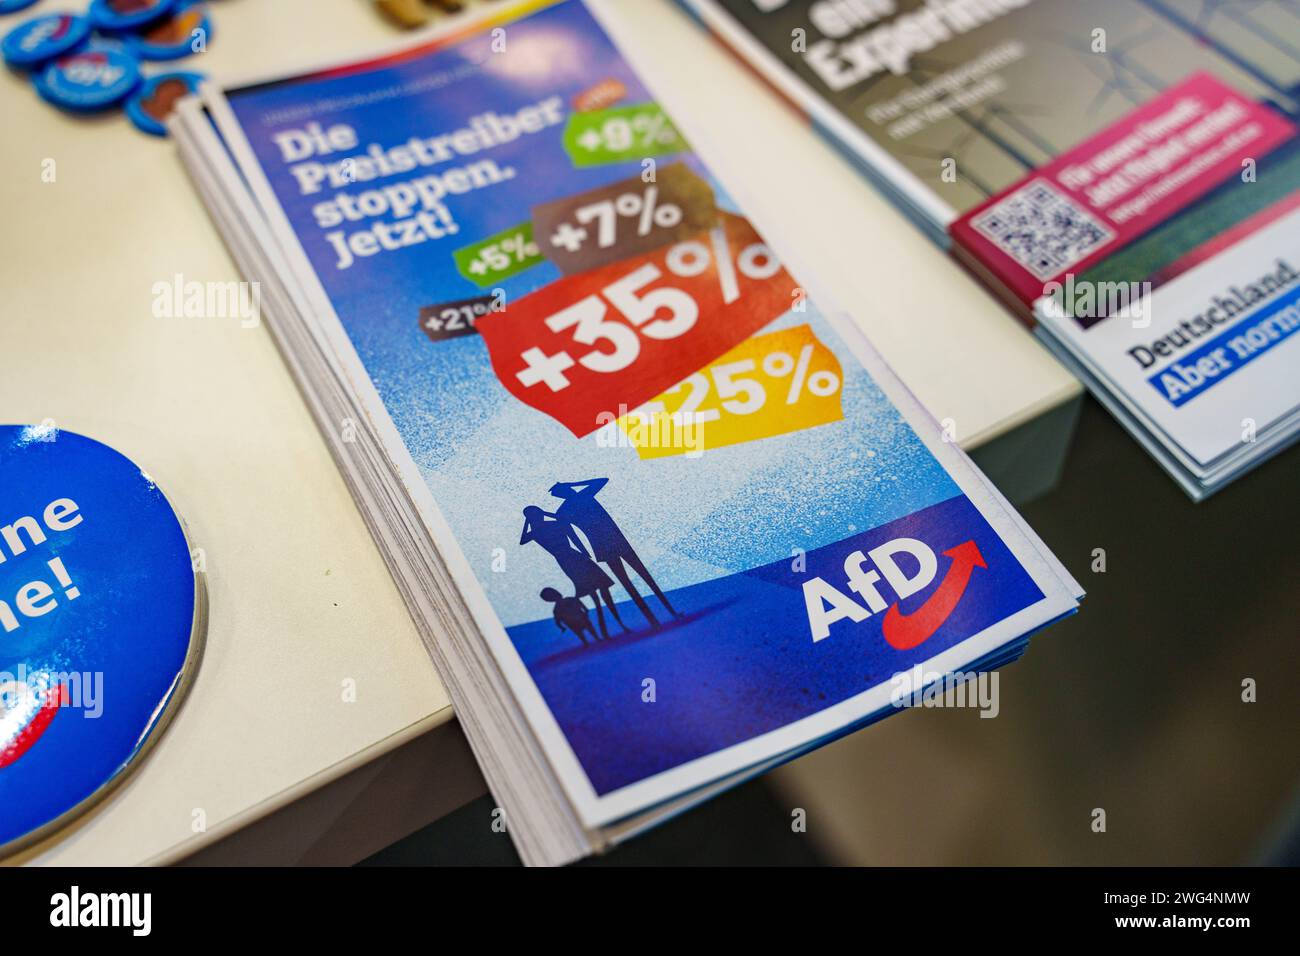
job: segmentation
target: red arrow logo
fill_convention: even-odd
[[[882,632],[885,639],[891,646],[900,651],[914,648],[932,636],[951,614],[963,596],[975,567],[988,568],[974,540],[969,540],[944,552],[952,561],[943,581],[924,604],[911,614],[900,613],[898,601],[890,606],[882,623]]]
[[[11,730],[9,738],[0,742],[0,769],[4,769],[20,758],[42,736],[57,713],[67,692],[66,685],[61,684],[45,693],[44,701],[39,701],[39,708],[30,715],[22,726]],[[23,706],[28,701],[19,701],[12,704],[14,708]],[[13,684],[9,684],[10,693],[19,693]],[[5,714],[4,710],[0,708],[0,714]],[[31,702],[37,702],[34,695]]]

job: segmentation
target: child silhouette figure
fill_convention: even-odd
[[[587,645],[586,632],[590,631],[594,640],[601,640],[590,621],[587,608],[578,597],[563,597],[555,588],[547,587],[540,592],[540,596],[543,600],[554,603],[553,618],[562,632],[567,629],[580,638],[584,647]]]

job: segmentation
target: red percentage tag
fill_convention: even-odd
[[[522,401],[557,420],[581,437],[634,409],[706,365],[791,308],[794,282],[745,218],[719,212],[719,226],[685,241],[558,281],[477,322],[478,331],[487,343],[495,373],[506,389]]]

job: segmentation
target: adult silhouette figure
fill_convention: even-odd
[[[577,482],[559,482],[550,487],[550,494],[563,500],[554,514],[558,519],[580,530],[591,544],[595,559],[606,564],[614,574],[652,626],[658,627],[658,621],[646,602],[631,581],[628,567],[635,571],[652,590],[669,614],[675,618],[679,616],[617,524],[596,497],[609,481],[606,477]]]
[[[536,542],[554,558],[561,569],[572,582],[576,598],[591,597],[596,608],[600,632],[605,637],[609,636],[602,609],[602,600],[624,631],[629,630],[619,616],[610,592],[612,580],[589,556],[572,531],[570,524],[536,506],[529,506],[522,509],[525,522],[520,541],[521,546],[530,542]]]

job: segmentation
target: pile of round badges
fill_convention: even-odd
[[[202,74],[183,70],[144,76],[141,62],[175,60],[205,50],[213,28],[202,0],[93,0],[85,14],[61,12],[38,14],[6,32],[0,45],[4,60],[11,68],[29,73],[39,94],[50,103],[73,113],[92,113],[123,105],[132,122],[145,132],[161,136],[166,134],[165,122],[178,99],[197,90]],[[36,0],[0,0],[0,14],[12,13],[32,5]]]

